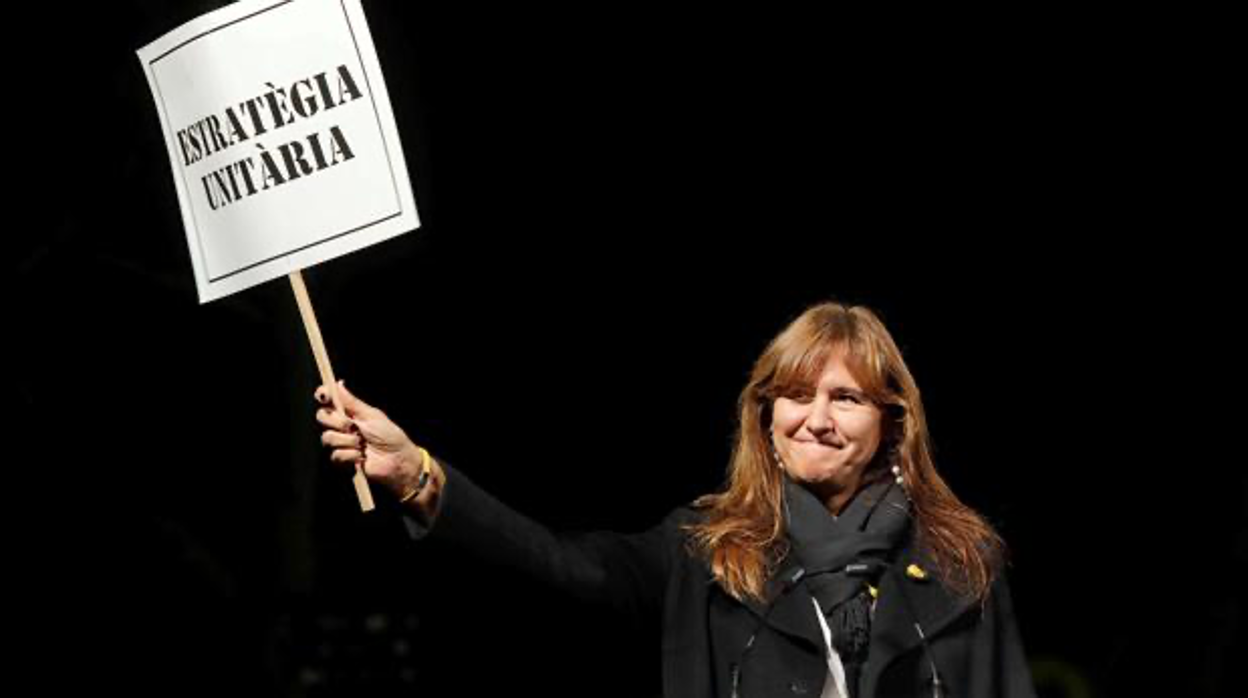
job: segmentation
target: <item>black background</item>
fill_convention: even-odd
[[[1221,397],[1230,397],[1236,344],[1222,336],[1236,315],[1223,312],[1237,269],[1221,208],[1227,197],[1216,45],[1179,45],[1181,27],[1138,31],[1130,18],[957,18],[866,26],[782,11],[653,8],[497,9],[452,3],[366,3],[423,221],[418,231],[306,271],[336,373],[425,444],[520,510],[556,528],[638,530],[722,481],[737,395],[765,342],[808,305],[830,298],[873,306],[892,330],[923,390],[940,466],[957,493],[996,523],[1012,548],[1011,582],[1026,645],[1043,695],[1226,695],[1243,606],[1245,479]],[[390,501],[362,516],[348,480],[321,453],[310,394],[319,380],[286,281],[278,280],[200,307],[153,102],[134,51],[215,3],[114,2],[70,10],[49,4],[33,10],[44,61],[16,55],[9,165],[23,175],[10,204],[17,264],[16,423],[8,513],[22,633],[20,664],[44,681],[166,695],[482,695],[517,689],[547,695],[657,695],[658,641],[458,552],[407,542]]]

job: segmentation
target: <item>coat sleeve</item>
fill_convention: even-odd
[[[1035,689],[1015,616],[1009,587],[1003,573],[994,584],[985,612],[983,626],[984,633],[980,639],[979,653],[988,660],[978,664],[972,673],[974,688],[970,694],[976,696],[1010,698],[1036,698]]]
[[[446,479],[435,521],[428,528],[409,516],[404,522],[413,537],[444,541],[466,548],[489,563],[509,567],[585,601],[603,604],[626,614],[644,614],[657,611],[661,606],[666,582],[678,544],[684,509],[679,509],[649,530],[632,535],[605,531],[559,534],[512,509],[479,487],[460,471],[443,463]]]

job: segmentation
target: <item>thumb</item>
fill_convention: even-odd
[[[345,386],[345,381],[339,380],[337,383],[337,390],[340,402],[344,411],[348,417],[353,418],[364,415],[373,409],[372,407],[352,394]]]

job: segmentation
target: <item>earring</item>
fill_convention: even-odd
[[[899,465],[894,464],[891,469],[895,479],[895,482],[903,493],[907,500],[912,500],[912,499]]]
[[[775,445],[774,437],[771,443],[771,450],[772,454],[777,466],[782,470],[784,470],[784,464],[779,455]]]

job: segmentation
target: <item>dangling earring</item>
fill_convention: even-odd
[[[890,455],[893,462],[891,469],[896,484],[900,488],[907,499],[912,501],[912,499],[900,466],[898,463],[899,458],[895,449]]]
[[[784,464],[779,455],[774,440],[774,435],[771,444],[771,452],[776,464],[782,471],[785,470]]]

